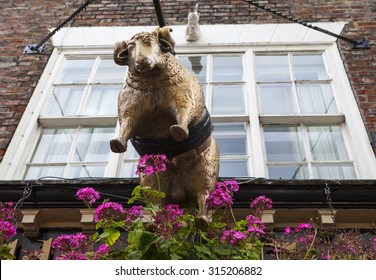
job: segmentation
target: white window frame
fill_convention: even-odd
[[[297,24],[263,24],[257,25],[249,24],[241,25],[201,25],[202,38],[195,42],[185,42],[185,26],[172,26],[177,53],[188,54],[210,53],[211,54],[228,52],[243,53],[245,62],[253,58],[255,53],[285,52],[311,52],[315,51],[323,53],[332,79],[332,84],[339,111],[345,116],[344,137],[350,159],[354,161],[354,166],[358,179],[376,179],[376,160],[358,107],[337,46],[335,38]],[[52,38],[54,49],[17,128],[12,140],[0,165],[0,178],[4,180],[17,180],[22,178],[26,163],[30,156],[30,147],[35,147],[41,129],[38,124],[40,115],[58,69],[66,56],[73,55],[81,56],[88,55],[112,55],[115,42],[130,38],[137,32],[154,30],[155,26],[140,26],[136,27],[90,27],[64,28]],[[233,117],[233,120],[249,122],[250,130],[248,145],[250,162],[249,166],[250,176],[266,177],[265,151],[262,136],[262,124],[269,123],[281,123],[280,116],[259,116],[254,68],[250,67],[250,63],[244,63],[244,73],[248,78],[245,86],[251,102],[246,105],[247,117]],[[114,177],[120,165],[121,155],[110,153],[109,162],[106,169],[106,176]],[[314,23],[318,26],[339,34],[345,26],[344,21],[334,23]],[[339,123],[343,120],[341,116],[322,116],[323,123],[331,122]],[[304,118],[304,122],[310,121],[309,116],[285,117],[286,122],[299,123],[300,118]],[[88,119],[88,124],[99,123],[99,119]],[[322,122],[317,116],[311,120],[315,123]],[[224,121],[219,117],[213,116],[213,121]],[[72,118],[72,124],[76,123],[76,119]]]

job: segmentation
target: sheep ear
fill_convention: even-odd
[[[121,42],[117,42],[115,45],[115,47],[114,51],[113,58],[116,64],[121,65],[128,65],[128,53],[127,42],[123,41]]]
[[[157,34],[160,45],[162,51],[167,52],[169,52],[173,50],[175,46],[175,42],[173,38],[171,36],[172,29],[170,27],[166,26],[161,28],[159,27],[158,26],[154,32],[156,34]]]

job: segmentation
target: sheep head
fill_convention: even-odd
[[[116,43],[114,51],[114,61],[119,65],[128,65],[129,69],[128,69],[131,73],[142,74],[147,73],[156,68],[162,67],[164,62],[163,56],[174,49],[175,43],[170,34],[173,30],[168,27],[158,27],[152,32],[141,32],[135,35],[129,40]]]

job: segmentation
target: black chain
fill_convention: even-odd
[[[60,24],[50,33],[37,44],[32,44],[25,47],[24,53],[27,54],[41,53],[43,49],[44,45],[45,41],[46,42],[54,35],[64,26],[71,21],[80,13],[88,7],[91,3],[95,1],[96,0],[88,0],[80,6],[75,12]]]
[[[337,228],[336,223],[335,210],[332,204],[331,192],[329,187],[327,183],[326,182],[326,187],[324,189],[324,193],[325,191],[327,201],[331,215],[331,217],[333,221],[334,227]]]
[[[294,18],[294,17],[287,15],[285,15],[281,12],[275,9],[266,7],[266,4],[258,3],[258,1],[252,0],[242,0],[245,2],[252,5],[281,17],[288,20],[318,31],[345,41],[346,41],[351,44],[353,49],[367,49],[371,47],[368,40],[365,39],[361,40],[354,40],[334,33],[319,27],[315,26],[303,21]]]
[[[32,194],[32,189],[33,191],[32,185],[28,184],[24,187],[24,188],[22,196],[17,202],[14,208],[15,212],[15,217],[14,217],[17,222],[17,220],[18,210],[22,207],[25,200]]]

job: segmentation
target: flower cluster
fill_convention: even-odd
[[[52,246],[55,250],[59,252],[59,254],[55,259],[66,260],[81,260],[88,259],[85,253],[91,250],[94,244],[90,241],[90,237],[82,233],[78,233],[75,235],[62,235],[58,237],[53,241]]]
[[[125,221],[125,225],[130,226],[132,225],[132,223],[142,218],[144,213],[143,208],[143,206],[132,206],[128,211]]]
[[[12,202],[8,202],[4,204],[0,202],[0,246],[5,245],[9,242],[12,237],[16,234],[16,229],[15,227],[12,223],[14,222],[14,216],[15,212],[14,205]]]
[[[158,211],[154,219],[154,225],[156,228],[155,232],[161,236],[161,238],[165,238],[167,237],[178,233],[178,231],[182,226],[183,225],[181,221],[183,216],[183,210],[179,208],[179,206],[175,204],[169,204],[164,207],[164,209]]]
[[[214,188],[210,194],[209,195],[206,201],[208,208],[212,209],[225,208],[229,208],[232,206],[233,202],[233,193],[238,191],[239,187],[236,181],[230,180],[229,181],[219,182],[217,182]]]
[[[107,202],[98,206],[98,207],[95,212],[94,217],[94,221],[97,222],[102,221],[117,220],[122,216],[120,215],[125,214],[125,212],[122,205],[118,203],[111,202]]]
[[[99,192],[96,191],[92,188],[88,187],[80,189],[76,194],[76,198],[79,200],[82,200],[88,208],[90,206],[98,200],[100,199],[100,197]]]
[[[16,229],[10,222],[6,221],[0,221],[0,240],[1,244],[3,244],[9,242],[12,237],[16,234]]]
[[[14,217],[15,211],[13,202],[8,202],[4,204],[3,205],[0,201],[0,220],[3,221],[10,221],[14,219]]]
[[[264,231],[266,227],[264,223],[258,218],[257,217],[252,215],[248,215],[246,218],[246,219],[248,223],[248,227],[247,232],[253,235],[254,237],[259,238],[260,236],[265,234],[265,231]]]
[[[229,242],[232,246],[239,246],[244,244],[247,239],[247,235],[239,231],[233,230],[225,230],[223,233],[223,234],[220,241],[223,243]]]
[[[140,160],[138,165],[137,166],[136,174],[138,175],[142,173],[146,175],[150,175],[154,173],[164,172],[166,170],[166,166],[167,158],[165,155],[144,155]]]
[[[251,202],[250,207],[252,209],[254,209],[257,215],[261,215],[264,211],[272,208],[272,201],[270,198],[266,198],[264,195],[256,198]]]

